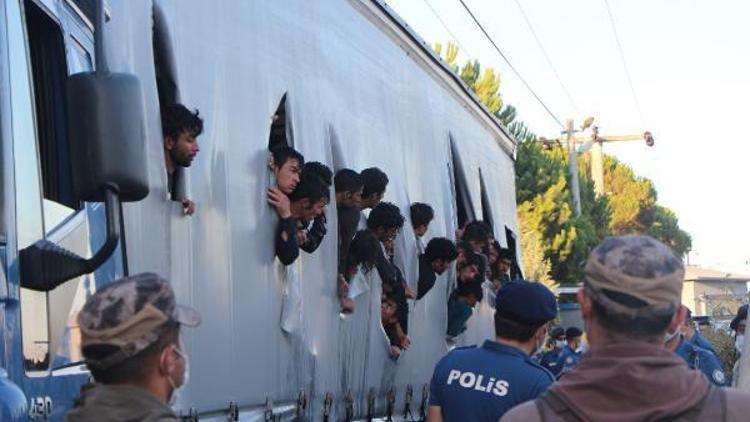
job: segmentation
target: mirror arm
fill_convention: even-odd
[[[66,281],[79,276],[93,272],[107,260],[115,250],[119,242],[120,234],[120,221],[119,192],[115,186],[109,185],[105,187],[105,207],[107,230],[107,236],[104,244],[91,258],[86,259],[52,242],[43,239],[20,251],[21,287],[43,292],[50,291]]]

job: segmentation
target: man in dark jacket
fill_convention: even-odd
[[[590,350],[577,368],[563,378],[538,399],[519,405],[504,416],[501,421],[548,422],[575,421],[620,422],[670,420],[715,421],[743,421],[750,412],[750,394],[731,389],[713,387],[702,373],[689,369],[683,360],[664,347],[665,336],[679,330],[687,310],[681,303],[684,268],[682,261],[667,246],[647,236],[621,236],[607,238],[591,252],[585,267],[585,276],[578,297],[587,332]]]

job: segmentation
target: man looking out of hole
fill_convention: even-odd
[[[164,153],[168,182],[168,191],[171,199],[182,203],[184,213],[191,216],[195,210],[195,205],[193,201],[187,198],[179,198],[175,192],[176,180],[181,174],[184,178],[184,173],[177,172],[178,167],[186,168],[190,166],[200,149],[197,139],[203,130],[203,121],[199,116],[198,110],[192,112],[183,105],[179,104],[173,104],[162,108],[161,115]]]

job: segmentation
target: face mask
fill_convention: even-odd
[[[744,334],[740,334],[736,336],[735,343],[735,349],[737,353],[741,353],[743,352],[744,344]]]
[[[170,407],[174,407],[174,406],[178,401],[179,396],[185,385],[187,385],[189,380],[189,361],[186,354],[179,348],[175,347],[175,352],[183,359],[184,363],[184,369],[183,382],[178,386],[172,378],[171,376],[168,376],[168,380],[173,390],[168,403]]]
[[[668,333],[670,332],[665,333],[664,342],[665,343],[667,343],[673,339],[682,332],[680,331],[682,330],[678,329],[673,333]]]
[[[556,340],[555,343],[555,347],[559,349],[560,349],[564,348],[566,344],[565,340]]]

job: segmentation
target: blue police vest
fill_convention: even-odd
[[[676,354],[685,360],[690,368],[699,370],[714,384],[718,386],[728,386],[729,382],[718,359],[714,354],[707,350],[699,347],[681,337],[680,343],[675,351]]]
[[[503,414],[516,405],[536,398],[552,384],[554,377],[545,369],[534,363],[524,351],[489,340],[480,347],[461,348],[455,349],[440,360],[436,366],[431,383],[430,406],[441,406],[443,419],[447,422],[454,421],[488,421],[497,422]]]
[[[711,352],[715,355],[717,354],[711,343],[704,337],[700,333],[696,331],[693,336],[690,342],[699,347],[707,350]]]
[[[581,353],[574,351],[570,346],[566,345],[561,353],[557,364],[560,368],[557,377],[558,379],[574,369],[580,362],[581,357]]]
[[[562,365],[560,363],[560,358],[563,349],[554,349],[547,351],[543,353],[541,358],[540,365],[548,370],[556,377],[558,376],[562,369]]]

